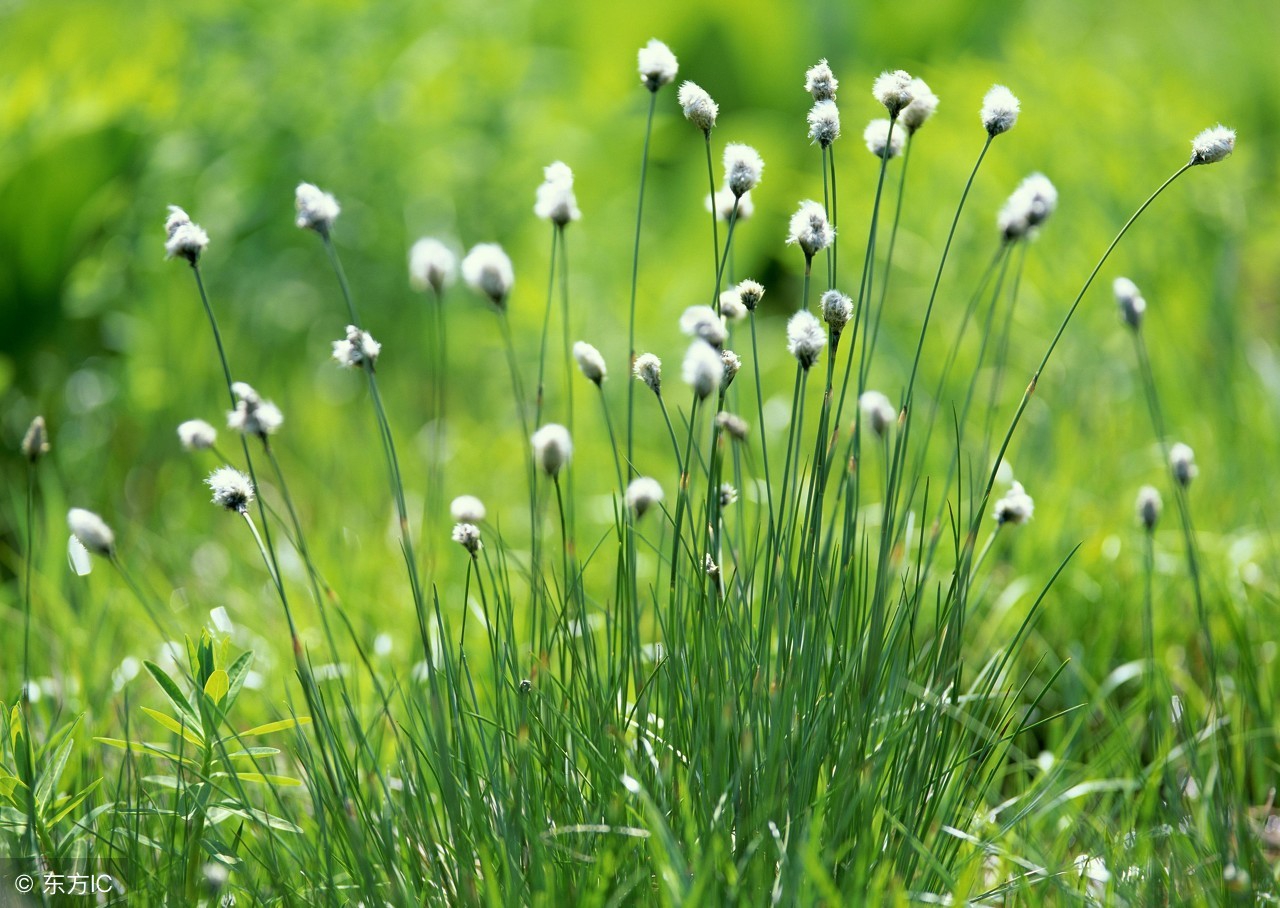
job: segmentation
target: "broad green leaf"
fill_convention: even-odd
[[[198,726],[198,715],[181,691],[176,682],[155,663],[148,661],[144,661],[144,665],[177,710],[185,715],[191,720],[191,724]]]
[[[306,715],[265,724],[240,733],[240,737],[268,734],[310,724],[312,719]]]
[[[38,811],[43,812],[64,770],[75,740],[67,734],[58,746],[51,760],[48,761],[35,789],[35,799]]]
[[[190,743],[202,748],[204,747],[204,740],[197,730],[189,725],[185,725],[164,713],[146,707],[142,707],[143,712],[168,730],[183,737]]]
[[[150,775],[142,777],[141,781],[147,783],[174,790],[178,790],[183,786],[178,776],[163,774],[157,775]]]
[[[209,677],[204,686],[204,692],[215,704],[219,704],[228,695],[230,684],[228,673],[220,669],[214,671]]]
[[[229,712],[239,695],[249,671],[253,656],[253,652],[245,652],[238,657],[227,671],[229,678],[229,690],[227,695],[225,709]]]
[[[217,824],[232,816],[236,816],[256,822],[277,830],[295,833],[301,833],[302,829],[288,820],[272,815],[260,810],[252,809],[224,806],[210,808],[207,814],[208,819],[211,824]]]

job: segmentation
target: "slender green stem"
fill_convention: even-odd
[[[32,564],[34,560],[36,473],[36,462],[29,463],[26,508],[26,524],[27,534],[24,573],[23,683],[21,693],[23,736],[28,777],[23,781],[28,787],[28,795],[25,799],[30,856],[39,865],[40,848],[37,833],[37,820],[35,798],[30,794],[34,789],[35,767],[30,691],[31,683],[30,651],[32,601]]]
[[[558,240],[561,234],[559,228],[553,225],[546,303],[541,338],[535,402],[535,425],[541,425],[545,386],[545,364],[546,360],[554,293]]]
[[[720,270],[720,248],[718,238],[718,214],[716,200],[716,193],[711,143],[710,130],[704,131],[707,167],[709,182],[709,189],[712,201],[711,208],[711,220],[713,231],[713,257],[714,265],[713,272],[717,277],[717,283]]]
[[[640,174],[631,281],[628,328],[629,368],[633,367],[637,356],[635,337],[635,321],[641,230],[650,143],[654,113],[656,108],[656,91],[651,91]],[[628,480],[635,475],[634,460],[634,409],[635,385],[628,381],[627,412],[627,448]]]

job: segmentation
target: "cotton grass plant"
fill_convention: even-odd
[[[178,674],[147,668],[179,717],[155,718],[169,738],[147,742],[129,725],[105,739],[109,797],[70,795],[52,812],[28,713],[37,465],[48,451],[44,422],[33,423],[22,450],[29,463],[21,708],[12,715],[0,784],[11,851],[39,866],[66,858],[57,836],[94,841],[75,856],[107,862],[125,890],[170,899],[332,904],[741,904],[911,900],[928,904],[1215,899],[1267,874],[1242,799],[1246,728],[1267,718],[1259,696],[1244,709],[1228,689],[1218,629],[1236,616],[1215,614],[1190,505],[1195,456],[1169,439],[1142,329],[1146,303],[1131,280],[1114,283],[1123,324],[1133,336],[1144,393],[1179,523],[1205,659],[1204,678],[1168,678],[1155,647],[1155,578],[1162,494],[1144,486],[1135,506],[1143,541],[1142,682],[1127,712],[1107,712],[1106,794],[1118,823],[1104,856],[1087,830],[1059,830],[1063,804],[1084,795],[1066,763],[1089,746],[1037,764],[1027,750],[1049,729],[1076,743],[1084,734],[1081,702],[1055,709],[1068,665],[1032,660],[1038,615],[1070,570],[1074,551],[1022,568],[1025,600],[1009,577],[1023,535],[1072,519],[1035,504],[1037,464],[1013,474],[1005,459],[1046,369],[1093,282],[1139,217],[1187,170],[1227,158],[1236,136],[1221,126],[1195,137],[1191,159],[1139,206],[1100,257],[1056,327],[1038,365],[1016,403],[1004,393],[1025,262],[1059,202],[1053,182],[1036,172],[1015,188],[973,255],[988,262],[975,286],[942,287],[966,204],[995,139],[1015,128],[1021,104],[1003,85],[965,103],[980,152],[960,192],[924,298],[889,289],[912,149],[942,105],[923,80],[899,69],[881,74],[866,98],[835,107],[839,81],[826,59],[804,73],[813,104],[794,133],[820,147],[822,202],[815,177],[787,225],[766,226],[802,289],[736,279],[734,248],[766,164],[753,146],[727,141],[717,190],[711,136],[735,131],[734,111],[686,80],[674,100],[705,140],[714,270],[687,276],[688,299],[637,321],[644,205],[654,120],[679,67],[669,47],[653,39],[637,55],[647,100],[625,343],[582,339],[569,292],[567,228],[582,217],[568,165],[546,166],[532,212],[552,226],[547,289],[536,353],[511,330],[510,311],[531,306],[501,245],[478,242],[458,265],[446,242],[422,238],[408,251],[410,285],[430,297],[429,338],[374,339],[341,263],[341,203],[312,183],[297,186],[294,223],[318,237],[333,275],[332,342],[325,354],[365,389],[373,420],[346,433],[352,457],[376,447],[387,479],[383,501],[363,501],[333,477],[340,507],[391,512],[408,599],[364,604],[413,628],[409,669],[385,664],[346,608],[367,596],[342,562],[321,564],[287,480],[284,413],[234,371],[200,267],[211,237],[176,207],[166,220],[165,254],[189,264],[212,335],[239,449],[224,457],[213,425],[195,418],[177,427],[182,448],[220,462],[206,480],[214,504],[244,522],[288,628],[293,671],[265,677],[279,721],[238,734],[225,719],[253,658],[168,610],[123,568],[127,547],[95,513],[73,508],[68,524],[86,549],[111,561],[165,639],[195,639]],[[448,307],[481,304],[495,317],[514,410],[490,427],[489,464],[445,467],[444,444],[430,445],[425,462],[400,457],[396,412],[378,383],[384,370],[429,381],[434,438],[448,437]],[[838,224],[837,153],[874,192],[870,206]],[[886,348],[907,350],[899,388],[884,365],[887,305],[915,313],[919,327]],[[482,499],[485,469],[525,472],[526,505]],[[786,362],[793,377],[782,432],[769,420],[767,363]],[[576,419],[574,383],[586,381],[600,402],[599,419]],[[839,144],[842,115],[868,119],[863,149]],[[861,266],[841,274],[836,242],[854,244],[866,220]],[[980,633],[1005,601],[1020,603],[1002,639]],[[563,383],[551,381],[550,336],[560,321]],[[680,347],[640,353],[640,335],[675,336]],[[409,493],[427,486],[427,514],[414,526]],[[288,731],[279,748],[243,744],[241,737]],[[1173,691],[1192,680],[1205,688],[1188,709]],[[586,500],[602,501],[610,517],[580,520]],[[1155,859],[1166,844],[1176,853],[1177,877]],[[446,297],[456,269],[473,294]],[[933,322],[940,301],[948,303],[945,337]],[[1028,845],[1026,828],[1060,837]]]

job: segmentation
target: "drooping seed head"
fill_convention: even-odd
[[[896,118],[902,110],[910,104],[913,98],[912,91],[912,76],[903,70],[882,73],[874,82],[872,92],[877,101],[884,105],[891,118]]]
[[[483,243],[473,247],[462,262],[462,272],[465,282],[474,290],[485,295],[498,309],[504,309],[507,298],[514,284],[514,275],[511,260],[499,244]]]
[[[1048,178],[1038,172],[1024,179],[1010,196],[998,214],[997,223],[1004,240],[1011,242],[1027,236],[1046,221],[1056,208],[1058,197],[1057,189]]]
[[[718,106],[707,92],[699,86],[691,81],[686,81],[679,87],[677,99],[683,110],[684,116],[695,125],[708,135],[714,126],[718,113]]]
[[[578,220],[581,216],[573,189],[574,180],[572,171],[564,162],[556,161],[544,169],[544,182],[537,187],[534,211],[537,216],[562,227],[574,220]]]
[[[912,101],[904,108],[899,117],[899,121],[906,129],[909,136],[914,134],[933,116],[939,103],[939,99],[922,79],[915,78],[911,84]]]
[[[871,121],[865,129],[863,135],[864,143],[869,151],[878,158],[888,160],[897,156],[902,152],[905,141],[905,129],[895,128],[891,120],[880,118]]]
[[[816,363],[827,341],[826,333],[818,319],[807,310],[800,310],[791,317],[787,325],[788,350],[797,360],[802,368],[806,371]]]
[[[224,466],[212,472],[205,482],[212,491],[212,503],[237,513],[245,514],[254,498],[254,490],[252,482],[248,476],[229,466]]]
[[[750,312],[754,312],[760,303],[765,292],[765,287],[753,280],[747,279],[740,282],[737,286],[738,297],[744,307]]]
[[[723,159],[725,174],[725,184],[736,197],[740,197],[754,188],[760,181],[764,164],[763,159],[753,147],[739,143],[728,143],[725,148]]]
[[[823,319],[829,327],[833,335],[838,337],[853,315],[853,303],[850,297],[833,288],[827,291],[822,295],[820,305]]]
[[[1183,487],[1187,487],[1198,474],[1198,470],[1193,449],[1184,443],[1179,442],[1170,447],[1169,456],[1170,468],[1176,482]]]
[[[727,338],[727,331],[720,315],[711,306],[693,306],[686,309],[679,321],[680,330],[686,335],[700,339],[716,348],[721,347]]]
[[[456,257],[451,249],[442,241],[432,238],[421,238],[410,249],[409,262],[410,283],[415,289],[425,290],[429,287],[440,293],[455,280],[457,269]]]
[[[828,220],[825,208],[822,204],[812,200],[806,200],[801,202],[797,211],[790,219],[787,243],[799,246],[808,258],[830,245],[834,238],[835,232]]]
[[[716,425],[736,440],[742,441],[746,439],[749,427],[745,420],[738,416],[727,411],[722,411],[716,414]]]
[[[484,504],[478,497],[471,495],[463,495],[457,497],[451,502],[450,509],[451,516],[456,522],[476,524],[484,520],[487,512]]]
[[[673,81],[678,71],[678,62],[676,57],[665,43],[657,39],[652,39],[638,51],[638,68],[641,82],[652,92]]]
[[[720,386],[722,392],[728,389],[741,368],[741,361],[738,355],[731,350],[723,350],[721,355],[723,370]]]
[[[815,102],[835,100],[839,83],[828,63],[824,57],[819,63],[807,70],[804,87],[806,92],[810,93]]]
[[[720,352],[702,339],[695,339],[687,351],[682,368],[683,379],[689,385],[700,400],[704,400],[718,389],[723,376],[724,365]]]
[[[840,117],[838,108],[834,101],[824,100],[815,103],[807,116],[807,121],[809,129],[808,134],[812,142],[823,148],[828,148],[840,135]]]
[[[707,211],[714,211],[718,221],[729,221],[733,219],[740,223],[749,219],[754,215],[754,205],[750,191],[746,192],[738,198],[729,187],[725,186],[713,196],[709,194],[704,198],[704,205]]]
[[[637,519],[643,517],[646,512],[664,499],[664,491],[658,480],[648,477],[638,477],[629,484],[625,493],[625,503],[634,513]]]
[[[200,256],[209,243],[209,236],[200,226],[193,223],[185,211],[178,206],[170,205],[165,227],[166,231],[166,258],[181,257],[194,267],[197,263]]]
[[[1149,485],[1145,485],[1139,490],[1136,501],[1136,511],[1139,521],[1147,531],[1153,531],[1162,513],[1162,498],[1159,491],[1154,487]]]
[[[1215,163],[1223,160],[1233,153],[1236,142],[1236,134],[1234,130],[1219,124],[1200,132],[1192,141],[1193,148],[1190,163],[1196,165]]]
[[[380,353],[381,345],[367,332],[354,325],[348,325],[346,329],[346,338],[332,342],[332,357],[337,363],[345,368],[357,368],[366,366],[372,370]]]
[[[592,345],[582,341],[574,343],[572,353],[583,375],[599,387],[607,375],[607,366],[601,353]]]
[[[1032,517],[1034,510],[1034,501],[1027,493],[1020,482],[1014,481],[1008,492],[996,502],[993,508],[993,517],[999,525],[1012,524],[1016,525],[1023,524]]]
[[[304,182],[297,187],[295,195],[296,225],[303,229],[311,229],[324,236],[328,236],[341,210],[336,198],[331,194],[323,191],[313,184]]]
[[[217,431],[212,425],[203,420],[193,419],[181,423],[176,430],[183,448],[189,451],[203,450],[211,448],[216,443]]]
[[[721,293],[718,302],[720,314],[726,322],[738,322],[743,320],[747,317],[748,311],[742,302],[738,288],[734,287]]]
[[[47,427],[43,416],[37,415],[32,421],[22,440],[21,449],[24,457],[32,464],[37,463],[50,449]]]
[[[985,94],[980,114],[982,123],[988,134],[993,137],[1008,131],[1016,124],[1020,110],[1019,99],[1004,85],[995,85]]]
[[[1136,331],[1140,329],[1146,309],[1146,302],[1135,283],[1126,277],[1117,277],[1113,283],[1113,291],[1123,319],[1128,326]]]
[[[569,432],[564,426],[557,424],[547,424],[535,431],[531,438],[535,461],[540,469],[553,478],[558,476],[562,469],[570,464],[573,448],[572,441]]]
[[[864,417],[874,433],[878,436],[883,437],[891,426],[897,422],[898,412],[888,397],[879,391],[869,390],[859,396],[859,406]]]
[[[480,552],[483,547],[479,528],[469,522],[458,522],[452,530],[452,540],[462,546],[473,558]]]
[[[115,548],[114,533],[101,517],[95,513],[81,508],[70,508],[67,518],[69,529],[84,547],[93,553],[109,557],[113,555]]]
[[[636,358],[633,365],[633,374],[637,380],[642,381],[656,395],[661,395],[661,374],[662,364],[660,358],[651,353],[644,353]]]

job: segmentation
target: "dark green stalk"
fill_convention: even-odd
[[[554,293],[556,260],[560,230],[553,225],[546,305],[540,347],[538,374],[535,401],[535,425],[540,425],[544,400],[544,387],[545,365]]]
[[[635,319],[641,230],[646,179],[653,119],[656,106],[656,92],[651,90],[640,176],[632,269],[628,326],[629,368],[633,367],[636,359],[635,330]],[[627,403],[627,447],[628,479],[635,476],[634,459],[634,385],[629,381]]]

